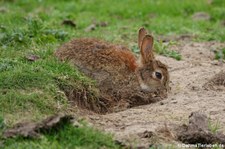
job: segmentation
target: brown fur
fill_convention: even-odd
[[[115,71],[114,69],[115,67],[119,67],[121,69],[127,69],[131,71],[134,71],[137,66],[136,65],[136,59],[130,51],[125,47],[117,45],[113,45],[107,42],[96,39],[86,38],[82,38],[84,39],[76,39],[64,45],[57,50],[56,55],[58,57],[62,60],[64,60],[68,59],[73,61],[79,67],[85,67],[96,70],[97,69],[103,69],[109,71]]]
[[[165,98],[165,89],[167,92],[169,78],[167,68],[164,64],[159,61],[154,59],[153,51],[152,50],[153,40],[152,36],[144,34],[147,33],[144,28],[141,31],[145,33],[139,33],[139,40],[144,40],[138,42],[141,47],[141,63],[138,62],[138,60],[129,49],[123,46],[111,44],[105,41],[100,40],[96,39],[85,38],[81,39],[75,39],[65,44],[58,49],[55,54],[60,60],[69,60],[76,66],[85,74],[90,77],[96,80],[99,89],[101,94],[101,102],[104,102],[110,111],[118,110],[122,108],[126,108],[158,101],[162,95],[162,93]],[[159,80],[156,78],[152,77],[155,70],[162,72],[163,79]],[[141,82],[151,87],[151,90],[143,91],[140,86]]]

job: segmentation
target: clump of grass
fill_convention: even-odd
[[[155,44],[155,50],[158,54],[163,55],[169,57],[171,57],[177,60],[181,60],[182,57],[181,56],[178,52],[171,50],[169,50],[169,45],[170,47],[173,43],[174,42],[170,42],[166,44],[165,44],[161,41],[157,42]]]
[[[1,115],[0,118],[0,135],[1,133],[1,132],[5,127],[4,119]]]
[[[225,48],[224,48],[220,50],[215,52],[215,59],[220,60],[225,59]]]
[[[26,25],[22,27],[19,27],[11,29],[6,29],[3,31],[3,35],[0,38],[0,45],[3,46],[13,46],[18,48],[16,49],[24,48],[24,46],[27,47],[29,47],[31,43],[36,42],[34,43],[41,44],[46,43],[46,41],[50,43],[59,41],[63,41],[68,37],[68,33],[66,31],[59,29],[55,29],[49,28],[46,26],[44,26],[44,24],[42,20],[41,19],[31,18],[27,18],[29,19],[25,19]]]
[[[0,57],[0,72],[7,71],[11,69],[13,69],[13,68],[18,62],[15,60],[5,58],[1,59]]]
[[[75,127],[70,124],[65,124],[60,127],[62,128],[56,129],[59,131],[53,130],[51,130],[45,133],[44,134],[40,139],[28,139],[19,137],[11,139],[7,139],[4,143],[4,149],[17,148],[19,149],[30,148],[54,149],[57,148],[59,149],[68,148],[91,148],[95,149],[102,148],[110,148],[115,149],[120,148],[113,140],[111,135],[107,134],[105,134],[97,130],[92,128],[85,125],[80,127]]]
[[[131,51],[137,54],[140,54],[140,48],[139,50],[138,46],[134,45],[136,46],[133,46],[131,47]]]
[[[210,119],[208,125],[210,131],[215,134],[216,133],[217,133],[220,128],[220,122],[218,121],[215,122],[217,123],[213,123]]]

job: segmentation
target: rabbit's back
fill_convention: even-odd
[[[136,66],[136,59],[134,55],[133,55],[131,51],[125,47],[118,45],[111,44],[107,42],[96,39],[84,38],[82,39],[76,39],[69,42],[60,47],[55,53],[58,58],[62,60],[69,60],[79,68],[85,73],[87,72],[85,71],[104,71],[110,73],[121,73],[121,71],[125,73],[133,72],[135,70]]]

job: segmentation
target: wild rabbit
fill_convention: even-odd
[[[101,96],[100,98],[105,105],[108,109],[108,111],[124,108],[150,103],[160,100],[161,98],[156,97],[165,97],[169,88],[169,75],[168,71],[167,66],[158,60],[155,59],[153,52],[153,37],[147,33],[147,32],[144,28],[140,28],[138,36],[138,46],[140,50],[140,57],[138,60],[135,56],[129,49],[120,45],[116,45],[103,41],[96,39],[82,38],[84,39],[75,39],[63,45],[56,51],[55,55],[61,60],[69,60],[77,67],[86,75],[96,80]]]

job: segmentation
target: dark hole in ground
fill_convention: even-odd
[[[97,113],[106,113],[107,111],[107,109],[104,104],[99,100],[102,100],[98,98],[94,95],[87,89],[86,88],[80,89],[75,88],[74,86],[62,84],[59,84],[59,88],[64,92],[67,97],[69,101],[71,101],[73,105],[77,105],[79,107],[83,109],[85,109],[93,111]]]
[[[59,88],[64,92],[68,99],[75,107],[75,105],[82,109],[86,109],[90,111],[92,111],[99,114],[103,114],[121,111],[130,108],[142,105],[150,104],[159,101],[163,99],[163,97],[156,96],[157,93],[152,93],[150,94],[129,89],[121,91],[117,91],[113,90],[109,92],[101,92],[100,90],[100,95],[95,95],[88,90],[88,88],[86,88],[78,89],[71,85],[61,84],[59,84]]]

